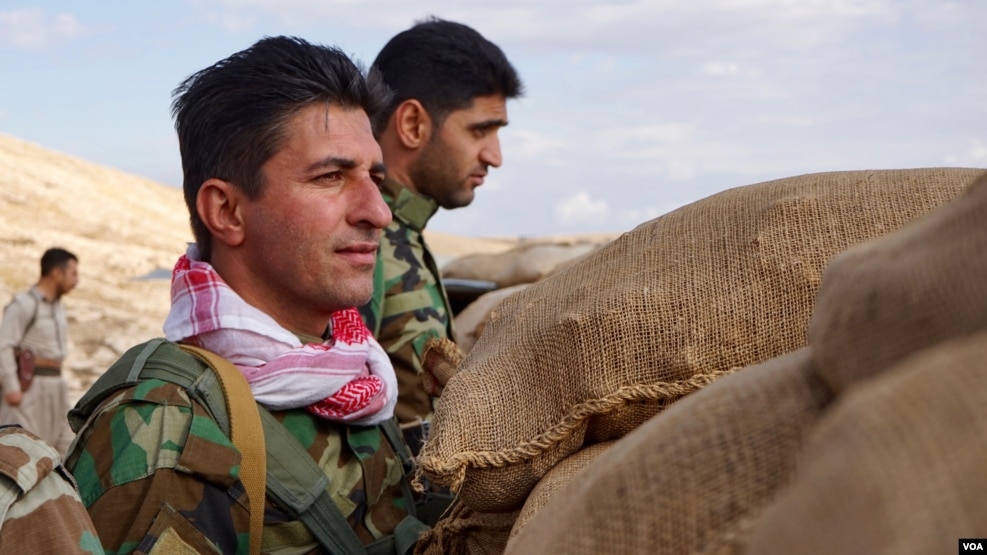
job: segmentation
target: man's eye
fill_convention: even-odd
[[[342,179],[342,171],[334,171],[332,172],[328,172],[320,176],[319,179],[333,181]]]

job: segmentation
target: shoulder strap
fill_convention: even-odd
[[[263,407],[258,407],[268,446],[267,452],[268,474],[267,492],[277,500],[290,516],[302,521],[320,544],[331,553],[348,554],[364,554],[366,550],[352,528],[328,493],[329,480],[325,473],[317,466],[295,437]]]
[[[262,533],[264,489],[293,517],[302,521],[323,547],[331,553],[361,555],[367,553],[361,542],[328,493],[329,479],[295,438],[267,411],[255,402],[248,383],[230,361],[207,350],[180,344],[183,351],[194,354],[206,362],[218,376],[229,418],[229,432],[232,440],[244,458],[241,464],[241,478],[251,500],[251,535]],[[251,553],[256,543],[258,554],[261,542],[251,539]],[[253,506],[255,498],[261,500],[260,506]]]
[[[34,310],[32,315],[24,329],[21,338],[22,344],[28,332],[34,325],[38,316],[40,300],[29,290],[27,296],[34,300]]]
[[[230,435],[232,441],[241,454],[240,477],[246,490],[251,505],[250,516],[250,541],[249,554],[259,555],[263,530],[266,474],[265,437],[261,425],[260,416],[249,385],[243,375],[230,361],[208,350],[189,345],[180,345],[182,350],[195,356],[207,363],[219,379],[230,421]]]
[[[162,338],[156,338],[130,348],[112,365],[99,378],[68,413],[68,419],[73,431],[77,433],[82,429],[88,419],[101,403],[114,392],[134,386],[145,380],[158,379],[181,386],[204,405],[206,409],[224,432],[229,433],[230,427],[223,391],[214,372],[206,372],[207,365],[201,360],[182,351],[177,344]]]

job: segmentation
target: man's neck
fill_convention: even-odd
[[[60,297],[57,286],[51,279],[42,278],[34,285],[43,295],[46,301],[51,302],[57,301]]]
[[[395,137],[392,129],[389,128],[379,140],[388,177],[414,192],[418,192],[417,188],[410,177],[409,170],[417,156],[417,151],[410,150],[401,145],[399,140]]]

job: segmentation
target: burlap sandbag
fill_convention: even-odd
[[[414,555],[502,555],[519,512],[503,513],[484,513],[473,510],[458,500],[451,509],[449,514],[421,536],[415,547]]]
[[[505,252],[490,254],[475,254],[459,257],[447,263],[442,270],[443,277],[492,281],[501,288],[524,283],[531,283],[541,280],[550,274],[558,267],[570,261],[585,255],[598,248],[597,244],[587,242],[570,244],[540,243],[523,243]]]
[[[456,343],[464,353],[468,353],[481,335],[489,315],[505,298],[529,286],[526,282],[524,283],[493,290],[480,296],[454,317],[454,338]]]
[[[610,441],[602,443],[588,445],[561,461],[547,473],[535,486],[528,497],[511,531],[511,537],[516,535],[535,517],[554,495],[575,480],[579,480],[578,476],[583,470],[599,458],[616,442]]]
[[[827,269],[809,329],[810,340],[823,376],[836,391],[876,373],[909,354],[949,338],[987,327],[987,209],[987,177],[983,177],[963,197],[895,234],[860,245],[836,257]]]
[[[808,347],[733,374],[682,400],[620,440],[566,488],[557,493],[509,543],[506,553],[514,555],[555,553],[596,555],[601,553],[635,555],[738,552],[745,543],[750,524],[784,486],[793,479],[802,442],[831,399],[830,392],[814,373]]]
[[[730,372],[805,346],[806,327],[823,269],[829,258],[851,245],[893,230],[954,198],[985,170],[935,169],[839,172],[805,175],[728,190],[679,209],[636,228],[570,266],[508,298],[493,312],[482,336],[446,388],[434,418],[431,436],[421,455],[421,469],[432,481],[453,487],[477,510],[506,511],[519,509],[536,482],[559,461],[578,450],[588,435],[596,442],[619,438],[677,399]]]
[[[907,358],[870,381],[860,382],[839,399],[811,434],[805,450],[805,461],[796,480],[765,513],[752,531],[749,555],[791,554],[814,555],[848,554],[889,555],[956,553],[959,538],[987,538],[987,386],[987,331],[937,344]]]

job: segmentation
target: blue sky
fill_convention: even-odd
[[[944,166],[987,167],[987,32],[987,3],[982,0],[504,0],[420,0],[302,0],[128,1],[75,2],[6,0],[0,4],[0,132],[178,187],[181,181],[180,161],[169,111],[171,90],[186,76],[268,35],[288,34],[339,47],[367,65],[390,37],[424,16],[435,15],[471,25],[502,47],[526,81],[527,96],[508,104],[511,125],[501,133],[505,165],[491,173],[471,207],[437,214],[429,229],[468,236],[540,235],[624,231],[681,205],[734,186],[817,171]]]

